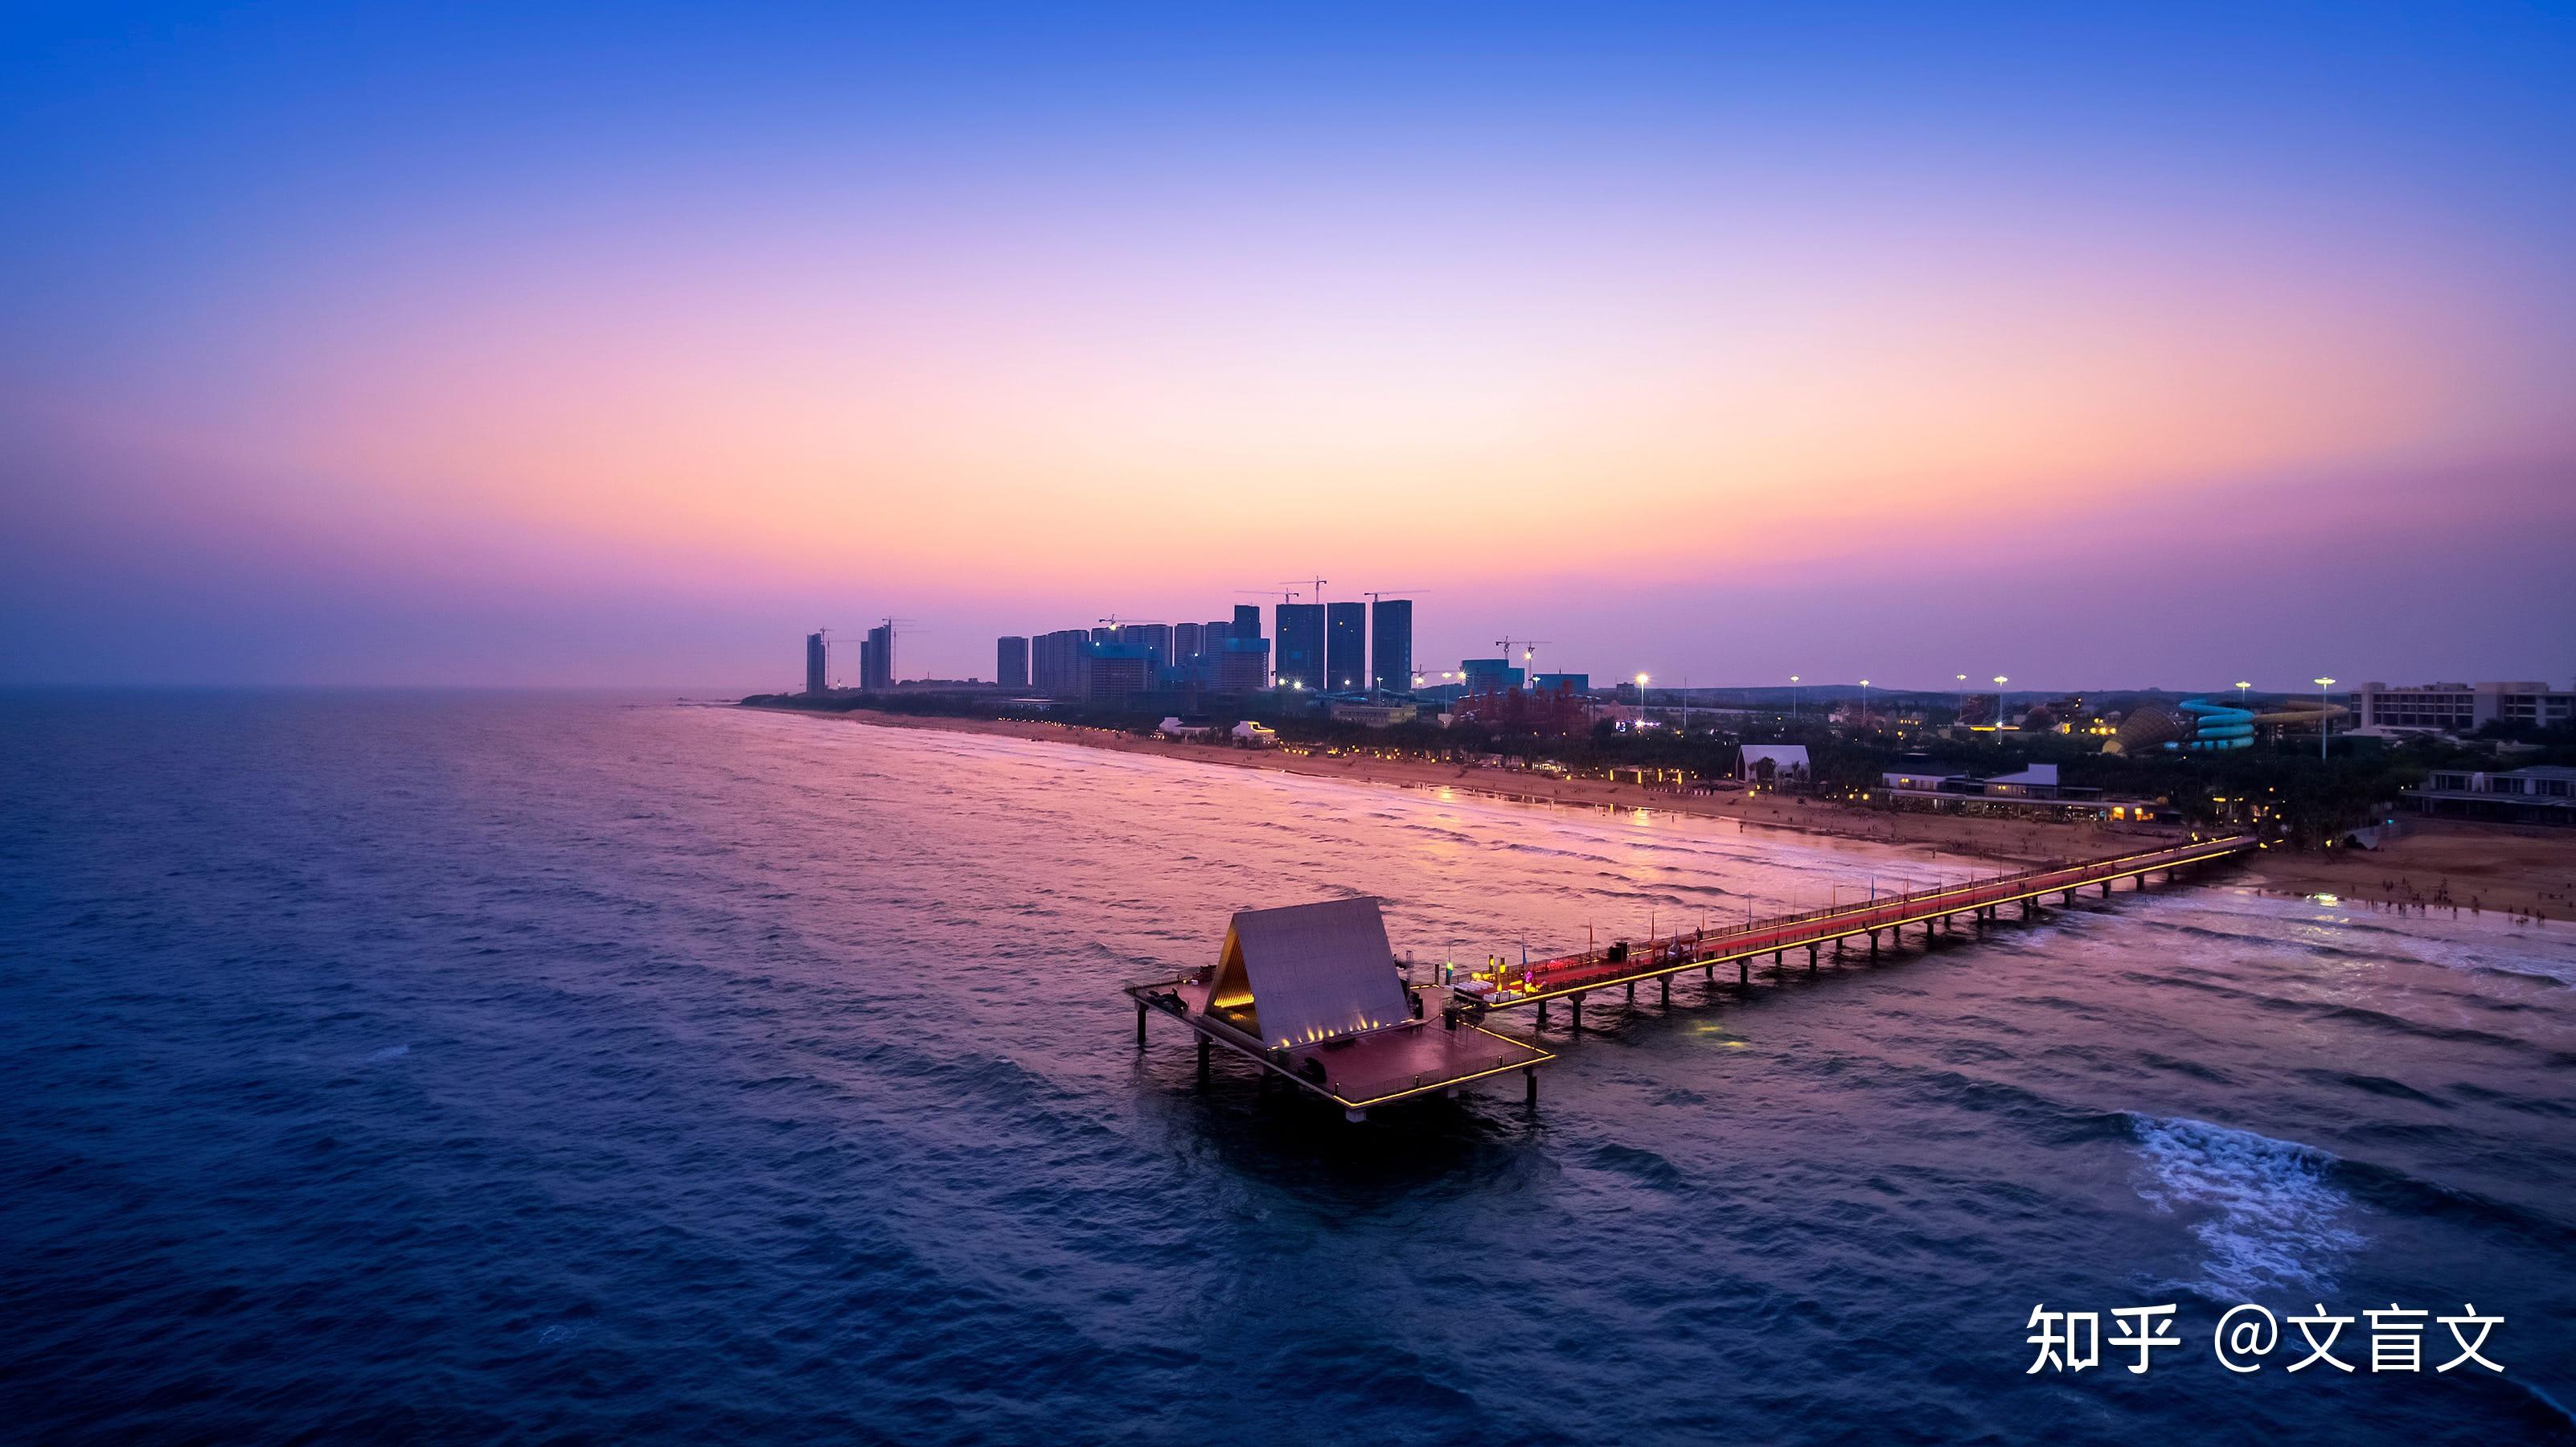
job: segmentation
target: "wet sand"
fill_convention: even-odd
[[[2576,919],[2576,830],[2429,819],[2410,822],[2408,831],[2375,851],[2349,847],[2298,853],[2268,850],[2256,866],[2268,889],[2293,894],[2325,893],[2412,913],[2529,916],[2554,924]]]

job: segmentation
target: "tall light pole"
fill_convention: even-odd
[[[2330,677],[2321,677],[2311,680],[2320,687],[2320,762],[2327,760],[2327,746],[2329,730],[2329,718],[2326,710],[2328,706],[2326,690],[2337,681]]]
[[[2009,682],[2007,676],[1997,675],[1993,680],[1998,687],[1998,696],[1996,704],[1996,716],[1995,723],[2000,744],[2001,725],[2004,712],[2003,686]]]
[[[1801,681],[1800,676],[1792,674],[1791,679],[1793,686],[1793,722],[1798,720],[1802,712],[1801,704],[1802,696],[1802,691],[1799,686]]]
[[[1859,681],[1861,690],[1861,723],[1863,730],[1868,727],[1869,712],[1867,706],[1866,695],[1871,682],[1864,678]]]
[[[1643,671],[1634,676],[1638,694],[1638,719],[1641,732],[1647,720],[1647,687],[1649,680],[1649,675]]]
[[[1964,708],[1965,685],[1967,677],[1963,672],[1954,676],[1959,684],[1957,717],[1955,721],[1959,726],[1964,726]]]
[[[2240,696],[2240,710],[2245,710],[2247,706],[2247,692],[2250,688],[2250,681],[2240,681],[2234,684]]]

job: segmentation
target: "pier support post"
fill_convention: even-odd
[[[1812,975],[1817,969],[1820,946],[1814,943],[1810,943],[1807,947],[1809,956],[1808,965],[1808,970]]]
[[[1877,930],[1868,931],[1870,943],[1870,957],[1875,960],[1879,955],[1879,939]]]
[[[1633,1008],[1635,998],[1635,981],[1631,980],[1626,984],[1626,1003]]]
[[[1537,1006],[1537,1028],[1542,1031],[1547,1028],[1548,1020],[1548,1002],[1541,1000]]]
[[[1737,962],[1739,967],[1739,983],[1741,987],[1749,988],[1749,957],[1740,957]]]
[[[1136,1041],[1138,1048],[1143,1049],[1147,1042],[1147,1016],[1148,1006],[1141,1001],[1137,1004],[1136,1015]]]
[[[1525,1104],[1533,1109],[1536,1105],[1538,1098],[1537,1076],[1534,1067],[1524,1067],[1523,1072],[1525,1079]]]
[[[1570,1030],[1575,1033],[1579,1033],[1582,1028],[1581,1018],[1584,995],[1578,994],[1572,997],[1570,1008],[1571,1015]]]
[[[2111,892],[2111,881],[2106,879],[2100,883],[2100,890],[2102,897],[2107,898]]]
[[[1668,1010],[1671,1003],[1671,975],[1662,976],[1660,981],[1661,995],[1661,1007]]]

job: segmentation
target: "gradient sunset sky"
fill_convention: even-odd
[[[1862,677],[1912,687],[2001,672],[2037,688],[2576,675],[2576,18],[2540,7],[1275,7],[662,7],[11,7],[0,43],[0,682],[794,685],[803,631],[907,616],[904,672],[991,676],[993,638],[1122,617],[1204,620],[1295,574],[1416,593],[1420,657],[1436,668],[1534,634],[1547,665],[1719,685]]]

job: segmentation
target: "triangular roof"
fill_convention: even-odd
[[[1397,974],[1377,898],[1361,897],[1237,913],[1230,924],[1217,967],[1182,993],[1191,1010],[1248,1010],[1263,1041],[1270,1045],[1296,1045],[1399,1023],[1411,1013]]]

